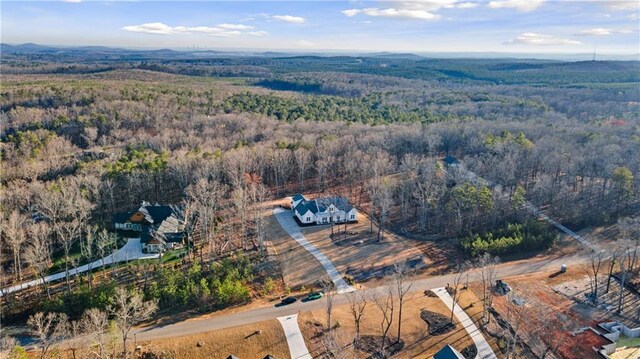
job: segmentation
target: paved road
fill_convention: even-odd
[[[472,339],[477,349],[477,354],[475,359],[497,359],[497,357],[484,337],[473,322],[460,306],[456,303],[454,311],[454,314]],[[453,299],[444,287],[432,289],[451,311],[453,304]]]
[[[285,333],[290,353],[291,359],[313,359],[309,352],[304,341],[304,339],[299,327],[297,319],[299,314],[293,314],[295,315],[285,316],[277,318],[281,324]]]
[[[351,292],[356,290],[346,282],[330,260],[319,250],[305,238],[295,220],[293,219],[291,211],[280,208],[274,208],[273,213],[280,224],[287,233],[318,260],[325,269],[333,282],[339,294]]]
[[[71,276],[88,271],[90,268],[94,269],[102,266],[125,261],[137,259],[149,259],[158,258],[158,254],[146,254],[142,252],[141,246],[139,238],[130,238],[125,245],[110,255],[89,264],[86,264],[69,270],[69,275]],[[42,284],[43,280],[40,278],[2,289],[0,292],[0,298],[4,295],[22,290],[31,287],[37,286]],[[44,282],[51,282],[65,278],[65,272],[61,272],[44,277]]]
[[[145,340],[167,338],[194,334],[244,325],[295,314],[324,308],[326,305],[325,298],[318,300],[305,302],[299,301],[291,305],[278,307],[272,306],[263,307],[226,315],[222,315],[204,319],[193,319],[165,325],[154,325],[143,328],[135,328],[131,334],[136,333],[138,339]],[[577,262],[584,262],[588,260],[588,254],[577,255],[560,257],[559,258],[502,265],[498,270],[498,277],[503,277],[559,269],[562,264],[569,264],[569,271]],[[419,292],[432,288],[443,287],[453,282],[453,274],[424,278],[415,280],[411,292]],[[334,298],[334,305],[348,304],[347,294],[336,294]],[[370,291],[382,295],[394,284],[368,289]],[[470,280],[478,279],[477,271],[473,270],[468,272]]]

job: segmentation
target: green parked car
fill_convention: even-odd
[[[315,300],[319,299],[323,297],[323,293],[321,292],[313,292],[309,294],[306,299],[309,300]]]

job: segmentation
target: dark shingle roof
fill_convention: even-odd
[[[460,164],[460,161],[454,157],[452,156],[448,156],[443,159],[443,162],[449,165]]]
[[[297,194],[292,197],[293,202],[294,201],[305,200],[307,199],[301,194]]]
[[[115,214],[112,219],[112,223],[123,223],[127,222],[133,213],[131,212],[122,212]]]
[[[318,212],[318,207],[315,201],[311,201],[303,200],[295,207],[295,210],[302,215],[303,215],[308,212],[306,211],[310,211],[314,214]]]
[[[142,232],[140,238],[140,242],[143,244],[152,243],[157,243],[166,244],[166,239],[163,233],[158,232],[152,228],[150,227],[145,227]]]
[[[319,198],[316,200],[321,211],[325,211],[329,206],[333,204],[337,209],[346,212],[352,211],[353,207],[346,198],[342,197],[326,197],[324,198]]]
[[[351,211],[353,207],[346,198],[340,197],[327,197],[323,198],[319,198],[315,200],[301,200],[295,208],[295,210],[303,216],[308,210],[315,214],[319,212],[325,212],[330,205],[332,204],[340,210],[347,212]]]
[[[464,355],[463,357],[459,352],[449,345],[446,345],[439,351],[434,355],[434,359],[464,359]]]
[[[155,224],[161,223],[166,219],[172,216],[178,219],[182,219],[183,215],[181,209],[175,205],[168,205],[166,206],[157,204],[151,205],[144,201],[143,204],[136,210],[128,212],[121,212],[113,216],[113,223],[124,223],[128,221],[131,216],[137,212],[141,212],[145,216],[145,220],[150,223]]]

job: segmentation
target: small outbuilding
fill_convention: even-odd
[[[450,167],[459,167],[461,166],[461,162],[456,158],[452,156],[448,156],[443,159],[445,166]]]

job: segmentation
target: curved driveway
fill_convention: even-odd
[[[125,245],[113,253],[103,258],[90,263],[69,270],[69,275],[71,276],[88,271],[90,267],[93,269],[104,265],[138,259],[149,259],[158,258],[159,254],[146,254],[142,252],[141,246],[139,238],[130,238]],[[43,279],[40,278],[2,289],[0,292],[0,298],[4,295],[22,290],[28,288],[40,285],[43,283]],[[65,278],[65,272],[60,272],[45,277],[44,282],[51,282]]]
[[[477,354],[475,359],[497,359],[495,354],[482,334],[478,329],[472,320],[456,302],[455,306],[454,313],[459,321],[473,341],[477,349]],[[450,310],[453,305],[453,299],[444,287],[440,287],[432,290],[444,303]]]
[[[304,237],[297,223],[293,218],[291,211],[280,208],[275,208],[273,213],[280,224],[285,231],[304,248],[314,256],[321,264],[327,272],[335,286],[338,294],[352,292],[356,290],[344,280],[342,276],[332,263],[326,256]]]

